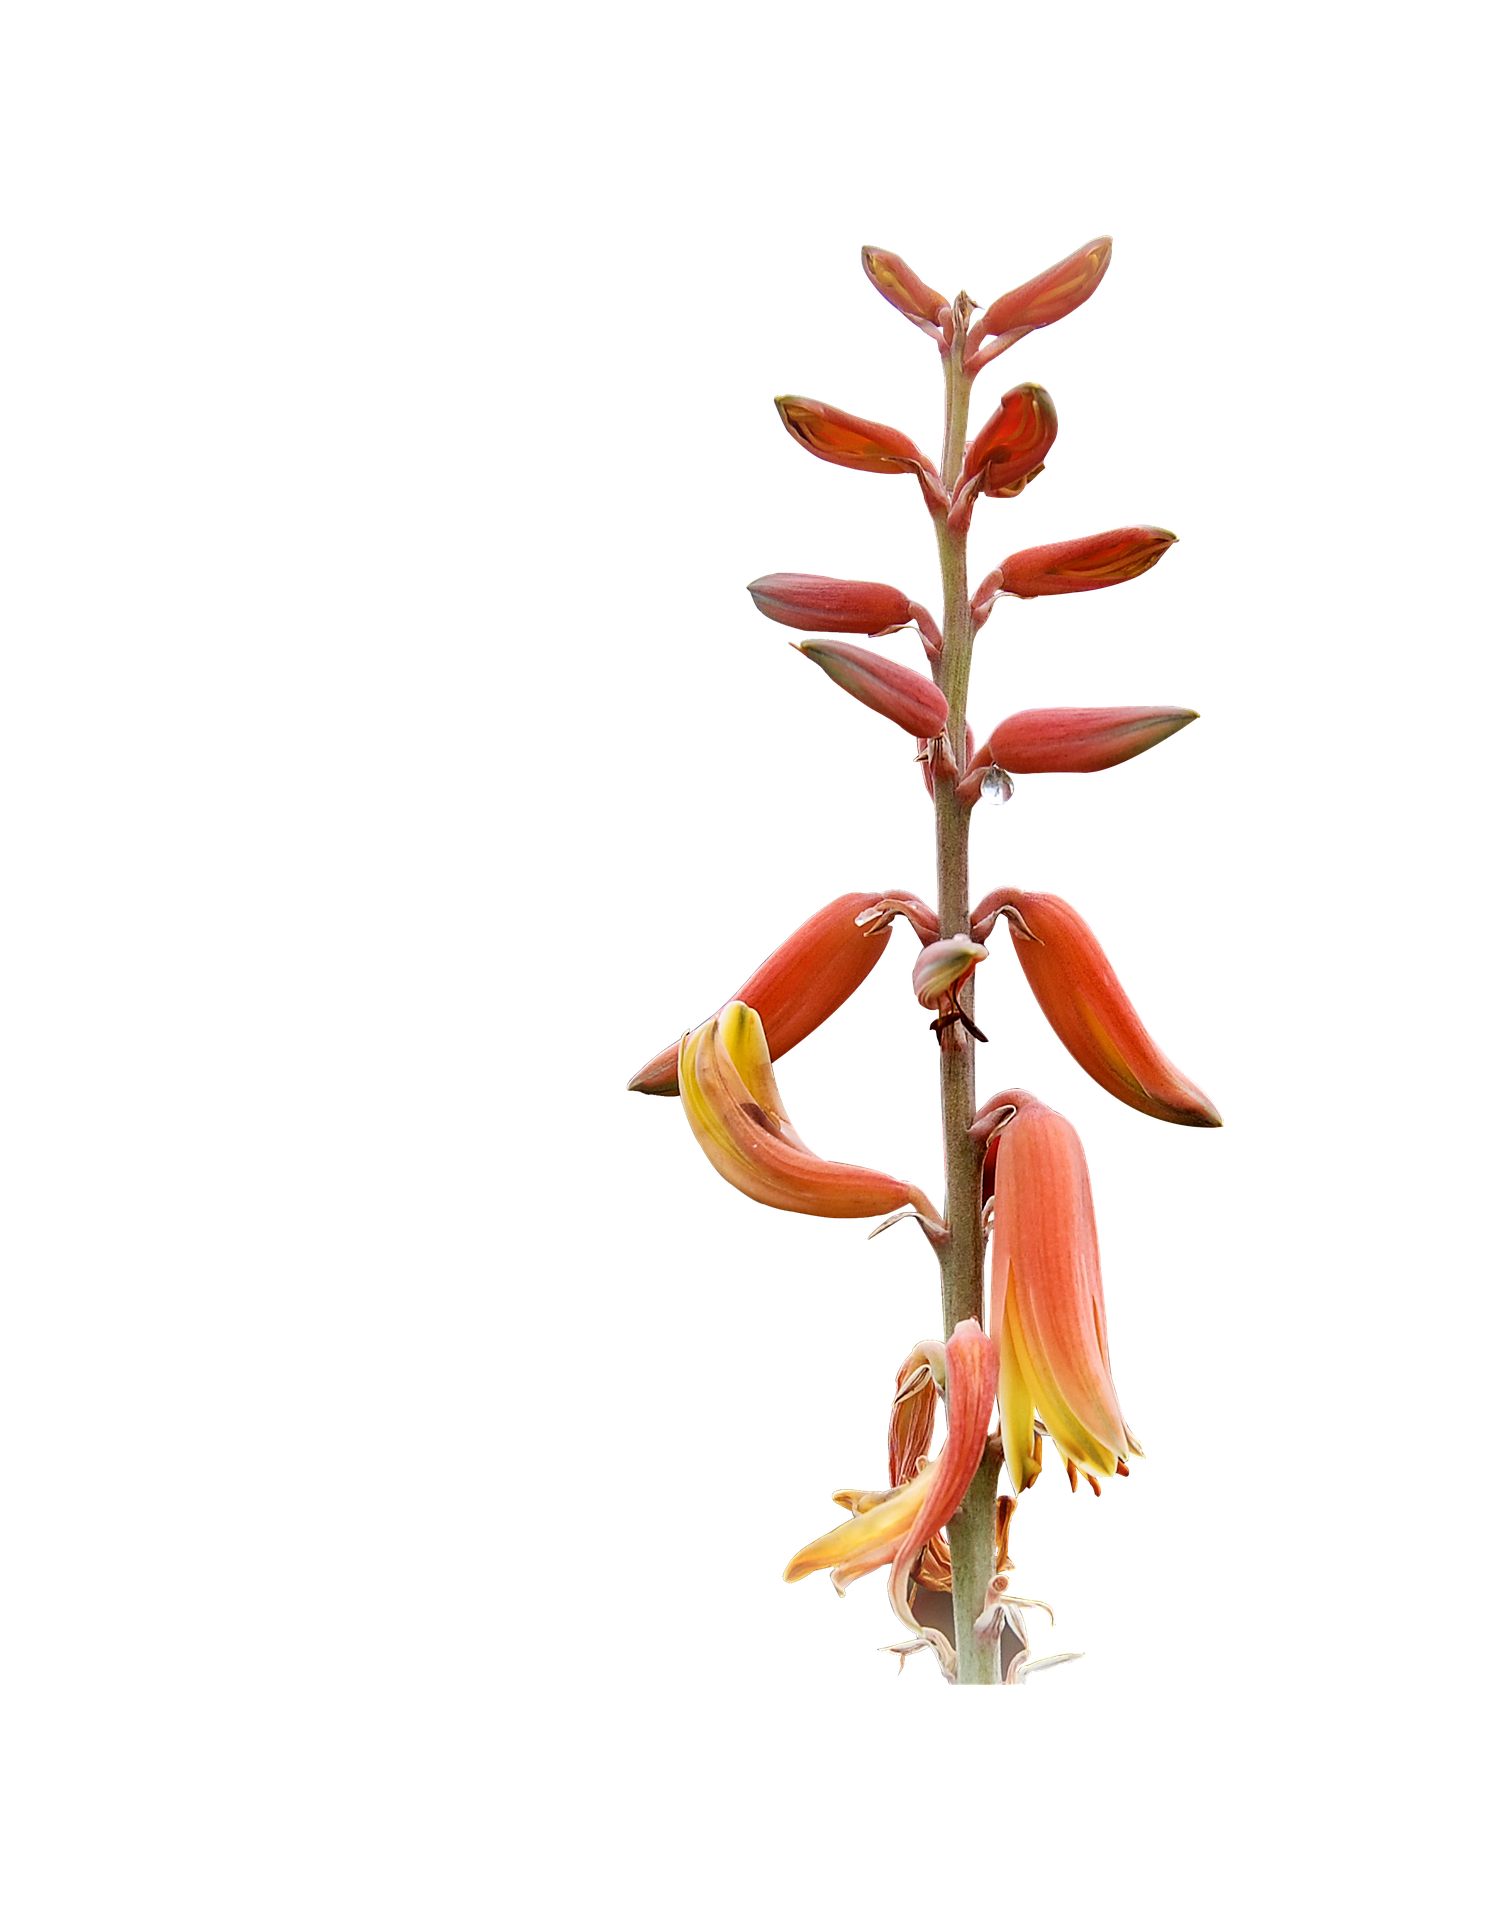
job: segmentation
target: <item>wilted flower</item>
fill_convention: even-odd
[[[988,956],[988,948],[976,941],[957,936],[935,941],[921,949],[914,967],[913,988],[920,1005],[940,1015],[931,1025],[941,1038],[956,1021],[982,1042],[985,1038],[960,1005],[958,995],[981,961]]]

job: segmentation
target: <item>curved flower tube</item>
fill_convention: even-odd
[[[880,892],[842,895],[803,922],[730,998],[747,1003],[761,1015],[771,1059],[780,1058],[831,1016],[863,982],[888,947],[891,919],[872,925],[880,916],[871,912],[892,896]],[[664,1096],[677,1095],[680,1040],[661,1050],[627,1083],[630,1091]]]
[[[1092,931],[1074,909],[1057,896],[998,888],[977,905],[973,924],[976,938],[984,938],[999,917],[1007,919],[1017,955],[1033,993],[1049,1024],[1079,1065],[1108,1092],[1136,1110],[1163,1121],[1197,1127],[1220,1127],[1223,1120],[1206,1095],[1168,1060],[1148,1034]]]
[[[835,1218],[871,1217],[911,1205],[929,1229],[942,1232],[941,1218],[930,1200],[914,1185],[877,1171],[822,1159],[807,1148],[794,1129],[777,1090],[760,1016],[738,1000],[685,1037],[681,1043],[678,1078],[685,1112],[697,1142],[720,1175],[748,1197],[773,1208]]]
[[[1013,1487],[1020,1494],[1041,1471],[1035,1424],[1039,1414],[1064,1461],[1090,1474],[1113,1475],[1123,1467],[1126,1451],[1140,1451],[1122,1416],[1110,1369],[1096,1230],[1088,1171],[1080,1139],[1068,1120],[1022,1090],[1009,1090],[996,1100],[1016,1110],[993,1140],[994,1178],[991,1254],[990,1324],[999,1359],[999,1399],[1006,1466]]]
[[[901,1590],[900,1618],[924,1637],[949,1645],[942,1635],[921,1628],[908,1611],[905,1589],[912,1568],[927,1543],[935,1538],[960,1505],[984,1448],[996,1388],[997,1356],[993,1345],[974,1320],[961,1323],[944,1349],[947,1380],[948,1437],[938,1459],[923,1466],[909,1482],[887,1494],[841,1495],[841,1500],[856,1507],[851,1518],[799,1551],[785,1569],[783,1579],[792,1583],[819,1569],[829,1569],[840,1593],[861,1576],[893,1561],[892,1584]]]

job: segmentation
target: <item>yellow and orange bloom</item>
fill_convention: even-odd
[[[888,1492],[846,1493],[835,1497],[852,1508],[851,1518],[802,1549],[788,1564],[782,1578],[792,1583],[817,1570],[828,1569],[841,1593],[856,1579],[884,1565],[892,1564],[890,1593],[898,1618],[932,1644],[947,1672],[952,1673],[953,1652],[943,1635],[921,1627],[911,1614],[906,1588],[918,1559],[958,1509],[976,1469],[985,1444],[996,1390],[998,1363],[995,1347],[973,1319],[961,1323],[945,1347],[947,1436],[941,1453],[901,1486]]]
[[[873,652],[843,641],[819,640],[792,644],[851,696],[919,739],[931,739],[943,733],[948,719],[948,701],[931,679]]]
[[[1097,288],[1109,266],[1113,244],[1108,236],[1093,240],[1030,281],[998,298],[985,310],[972,329],[963,370],[971,376],[1032,331],[1063,318],[1085,302]]]
[[[1013,775],[1092,772],[1114,768],[1162,742],[1200,717],[1194,710],[1175,708],[1122,707],[1030,710],[1015,714],[1000,723],[974,755],[958,788],[962,799],[977,798],[986,769],[994,765]]]
[[[1056,896],[1001,888],[984,897],[974,912],[975,936],[987,935],[999,917],[1007,919],[1017,956],[1037,1002],[1055,1033],[1081,1067],[1103,1088],[1132,1108],[1160,1120],[1196,1127],[1220,1127],[1222,1120],[1208,1097],[1169,1061],[1148,1034],[1092,931],[1072,906]]]
[[[891,916],[878,912],[888,896],[878,893],[850,893],[831,901],[796,929],[730,998],[753,1007],[761,1017],[771,1059],[780,1058],[830,1017],[863,982],[885,951],[890,936]],[[678,1093],[678,1041],[654,1056],[628,1083],[629,1091],[668,1096]]]
[[[1160,526],[1133,526],[1023,550],[1009,556],[982,581],[971,600],[972,613],[977,625],[984,624],[999,594],[1028,598],[1092,591],[1129,581],[1151,569],[1178,537]]]
[[[870,1217],[911,1206],[930,1230],[942,1232],[941,1218],[930,1200],[914,1185],[874,1170],[826,1160],[813,1153],[797,1135],[777,1090],[761,1019],[753,1009],[738,1000],[682,1039],[677,1076],[684,1109],[695,1138],[720,1176],[748,1197],[777,1209],[834,1218]]]
[[[944,296],[929,286],[895,253],[867,246],[862,249],[862,265],[873,286],[900,313],[936,341],[942,343],[952,338],[951,306]]]
[[[1069,1468],[1104,1477],[1123,1469],[1126,1452],[1140,1450],[1123,1419],[1111,1373],[1095,1223],[1088,1171],[1080,1139],[1068,1120],[1020,1089],[997,1097],[1015,1111],[992,1141],[994,1192],[992,1214],[990,1324],[999,1359],[998,1395],[1007,1474],[1018,1494],[1041,1470],[1035,1423],[1039,1417]]]

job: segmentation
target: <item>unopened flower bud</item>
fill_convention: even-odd
[[[1001,296],[986,309],[970,333],[973,344],[965,358],[965,372],[971,375],[1032,331],[1065,317],[1089,298],[1102,279],[1110,263],[1112,243],[1108,236],[1092,241],[1024,285]]]
[[[936,469],[915,444],[896,429],[855,416],[817,401],[798,396],[780,396],[774,401],[787,431],[817,457],[842,466],[873,473],[918,473],[936,479]]]
[[[930,679],[883,657],[845,642],[823,641],[796,643],[798,649],[856,699],[922,740],[942,734],[948,719],[948,701]]]
[[[1028,598],[1095,590],[1128,581],[1152,568],[1178,537],[1159,527],[1133,526],[1013,553],[981,583],[971,603],[978,624],[984,620],[999,593]]]
[[[1048,391],[1035,383],[1025,383],[1010,390],[967,449],[958,492],[975,483],[989,497],[1009,497],[1018,494],[1039,470],[1058,433],[1058,416]]]
[[[977,798],[985,771],[993,765],[1015,775],[1094,772],[1115,767],[1157,745],[1199,717],[1193,710],[1144,708],[1035,709],[1012,715],[997,726],[975,756],[959,790],[962,799]]]
[[[949,304],[941,294],[925,284],[897,254],[866,246],[862,251],[862,264],[869,279],[879,293],[902,314],[935,340],[944,340],[944,321],[948,314]]]
[[[768,618],[790,628],[809,632],[859,634],[875,637],[906,626],[914,617],[913,604],[896,587],[874,582],[785,573],[761,577],[747,587],[759,611]]]

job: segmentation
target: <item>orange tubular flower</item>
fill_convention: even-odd
[[[1020,1494],[1041,1471],[1034,1421],[1040,1415],[1055,1446],[1071,1468],[1110,1477],[1123,1467],[1126,1452],[1141,1452],[1122,1416],[1110,1369],[1094,1214],[1087,1166],[1078,1134],[1066,1119],[1023,1091],[1011,1090],[997,1098],[1016,1110],[993,1142],[995,1182],[991,1250],[990,1324],[999,1356],[999,1400],[1006,1465],[1013,1487]]]
[[[1164,528],[1137,525],[1021,551],[1010,556],[981,582],[972,599],[972,611],[977,624],[983,624],[1001,592],[1022,599],[1096,590],[1133,579],[1153,567],[1178,537]]]
[[[891,922],[870,924],[886,895],[877,892],[843,895],[815,913],[781,944],[731,997],[755,1009],[761,1017],[771,1059],[780,1058],[832,1015],[864,981],[888,946]],[[678,1041],[655,1055],[628,1083],[628,1091],[669,1096],[678,1093]]]
[[[971,376],[1030,332],[1065,317],[1092,296],[1110,264],[1112,240],[1107,236],[1092,241],[1032,280],[995,300],[983,313],[969,335],[972,343],[964,361],[964,371]]]
[[[1056,896],[1002,888],[986,896],[975,909],[974,926],[977,938],[990,931],[999,917],[1008,920],[1015,950],[1032,991],[1051,1027],[1080,1066],[1101,1086],[1127,1105],[1160,1120],[1196,1127],[1220,1127],[1222,1120],[1210,1100],[1167,1059],[1152,1041],[1091,930],[1074,909]]]
[[[905,1586],[922,1549],[937,1536],[960,1505],[983,1451],[996,1390],[998,1363],[995,1347],[973,1319],[960,1324],[944,1349],[947,1384],[947,1438],[942,1453],[902,1486],[890,1492],[835,1496],[854,1509],[850,1519],[802,1549],[789,1563],[782,1578],[792,1583],[819,1569],[829,1569],[840,1593],[861,1576],[892,1562],[893,1605],[904,1622],[932,1643],[949,1672],[954,1655],[942,1635],[921,1628],[909,1612]]]
[[[920,739],[931,739],[943,733],[948,720],[948,701],[931,679],[884,657],[841,640],[792,643],[851,696]]]
[[[794,1129],[777,1090],[760,1017],[746,1004],[734,1002],[681,1041],[678,1077],[685,1112],[697,1142],[720,1175],[748,1197],[773,1208],[835,1218],[869,1217],[912,1206],[930,1229],[942,1231],[936,1208],[918,1188],[884,1173],[822,1159],[807,1148]]]

